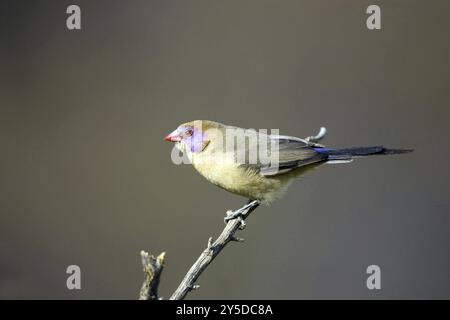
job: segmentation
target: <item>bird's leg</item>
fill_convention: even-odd
[[[256,209],[259,205],[261,203],[257,200],[253,200],[249,199],[246,205],[241,208],[234,211],[230,210],[227,211],[227,215],[224,219],[225,223],[229,223],[227,222],[234,219],[240,219],[241,223],[241,227],[245,227],[245,223],[242,217]]]

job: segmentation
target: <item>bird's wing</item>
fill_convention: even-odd
[[[265,166],[260,168],[260,174],[267,176],[274,176],[286,173],[295,169],[326,160],[327,156],[316,151],[314,149],[315,144],[296,137],[284,136],[269,136],[278,143],[279,161],[277,166]]]
[[[269,144],[274,142],[278,150],[278,158],[270,158],[273,160],[277,160],[270,163],[258,161],[257,163],[250,163],[247,156],[245,163],[240,163],[240,165],[248,169],[259,173],[264,176],[275,176],[280,175],[301,167],[326,160],[328,155],[316,152],[313,147],[318,145],[296,137],[273,135],[259,135],[259,146],[265,143]],[[247,155],[250,152],[260,152],[260,150],[256,150],[247,144],[245,147]],[[273,146],[273,143],[272,146],[268,146],[269,151]]]

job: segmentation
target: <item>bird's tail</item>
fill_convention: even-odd
[[[375,155],[388,155],[408,153],[413,151],[413,149],[389,149],[382,146],[374,146],[370,147],[355,147],[340,149],[316,148],[315,150],[320,153],[328,155],[328,163],[335,163],[348,162],[352,161],[355,157],[359,157]]]

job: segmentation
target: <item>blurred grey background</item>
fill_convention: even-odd
[[[316,1],[231,0],[149,1],[0,1],[0,298],[136,299],[143,278],[139,253],[142,248],[155,254],[167,251],[167,263],[160,286],[161,296],[168,298],[207,243],[207,239],[222,231],[224,211],[242,206],[245,200],[211,185],[188,165],[175,166],[170,160],[171,145],[161,139],[181,122],[197,119],[209,119],[246,128],[279,128],[283,134],[306,136],[315,133],[322,124],[330,130],[324,143],[333,147],[368,145],[415,148],[414,154],[361,159],[349,165],[323,166],[293,185],[283,200],[257,210],[239,236],[246,238],[245,244],[230,244],[200,278],[201,289],[188,295],[191,299],[450,298],[449,118],[450,114],[449,71],[449,1]],[[76,2],[82,9],[82,31],[69,31],[66,27],[66,6]],[[382,30],[370,32],[366,27],[366,7],[372,3],[382,6]],[[82,267],[82,291],[69,291],[66,287],[66,266],[74,264]],[[366,268],[373,263],[382,267],[382,290],[369,291],[366,287]]]

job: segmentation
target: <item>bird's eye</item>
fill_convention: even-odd
[[[187,135],[185,136],[192,136],[193,132],[193,130],[192,129],[188,129],[185,134]]]

